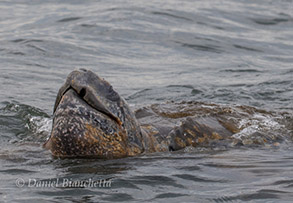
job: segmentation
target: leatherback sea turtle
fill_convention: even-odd
[[[242,144],[246,142],[237,138],[236,134],[242,130],[237,123],[243,118],[256,112],[265,113],[252,107],[240,106],[234,108],[222,106],[214,104],[206,104],[198,102],[180,102],[182,103],[169,102],[161,104],[154,104],[147,107],[141,108],[133,112],[127,103],[112,87],[107,81],[101,78],[89,70],[82,69],[73,71],[69,74],[65,83],[60,89],[55,102],[53,124],[51,135],[44,145],[44,147],[50,150],[55,157],[92,157],[110,159],[131,156],[149,152],[158,152],[179,150],[189,146],[195,147],[199,146],[203,147],[217,145],[234,144]],[[264,143],[268,142],[267,138],[259,136],[251,141],[250,144]]]

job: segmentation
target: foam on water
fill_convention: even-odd
[[[278,122],[277,119],[281,119],[278,117],[273,117],[269,115],[265,115],[258,113],[254,113],[251,117],[247,117],[243,118],[239,121],[238,128],[242,130],[241,131],[237,133],[236,133],[232,136],[237,140],[241,140],[241,142],[245,145],[254,144],[252,143],[265,144],[271,141],[276,145],[279,145],[278,141],[282,140],[286,140],[286,138],[284,138],[283,130],[285,127],[285,125]]]
[[[51,132],[52,126],[52,120],[53,119],[39,116],[32,116],[30,115],[29,122],[24,126],[34,134],[42,134],[47,135]]]
[[[52,124],[52,119],[44,112],[38,108],[23,104],[14,102],[7,102],[5,107],[0,109],[0,118],[6,121],[5,130],[8,132],[12,132],[12,136],[9,142],[14,143],[26,141],[34,142],[39,143],[37,142],[42,142],[47,138],[50,133]],[[14,129],[17,128],[17,132],[16,129]]]
[[[214,1],[210,0],[188,1],[132,1],[128,0],[114,1],[54,0],[50,1],[36,0],[21,0],[9,1],[0,1],[0,73],[0,173],[1,185],[0,198],[2,202],[97,202],[130,201],[161,202],[237,202],[241,201],[262,202],[292,202],[293,172],[293,144],[283,144],[280,139],[289,140],[293,138],[292,111],[293,85],[292,0],[257,1],[231,0]],[[230,107],[236,104],[244,105],[276,112],[285,110],[287,114],[281,119],[278,114],[265,114],[250,108],[231,108],[233,116],[230,121],[241,130],[233,136],[241,144],[222,150],[212,150],[188,148],[182,152],[152,154],[117,160],[53,159],[48,151],[44,150],[41,146],[49,134],[51,126],[51,115],[58,90],[67,76],[73,69],[82,67],[89,69],[106,79],[129,103],[142,106],[172,100],[177,102],[190,100],[206,103],[224,104]],[[89,188],[39,188],[17,187],[14,182],[19,178],[35,178],[41,180],[63,178],[70,178],[82,180],[90,178],[103,179],[112,176],[114,181],[111,189]],[[217,108],[207,104],[201,107],[215,113],[229,108]],[[262,138],[267,138],[268,143],[280,142],[280,147],[268,147]],[[254,140],[266,146],[249,146]]]

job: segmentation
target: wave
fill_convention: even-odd
[[[5,106],[0,109],[0,129],[4,130],[4,134],[8,135],[8,141],[13,143],[26,142],[26,141],[39,143],[45,141],[49,134],[51,130],[52,120],[49,115],[44,112],[38,108],[16,102],[4,102]]]

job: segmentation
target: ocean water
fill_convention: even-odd
[[[293,202],[293,196],[293,58],[293,0],[269,0],[249,1],[245,0],[199,1],[186,0],[144,1],[111,0],[107,1],[57,0],[48,1],[38,0],[23,0],[7,1],[0,1],[0,183],[0,198],[2,202],[111,202],[115,201],[134,202],[238,202],[242,201],[261,202]],[[254,131],[264,130],[285,138],[271,146],[237,147],[229,149],[199,149],[189,148],[182,151],[150,154],[114,160],[70,159],[53,159],[49,152],[42,148],[42,144],[50,134],[53,107],[57,93],[69,73],[76,68],[85,68],[93,71],[110,82],[134,109],[153,104],[158,104],[170,101],[193,101],[227,106],[244,105],[267,111],[274,112],[271,117],[261,117],[257,114],[240,122],[243,129],[237,136],[244,137]]]

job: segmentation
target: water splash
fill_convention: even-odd
[[[8,142],[13,143],[21,142],[26,141],[39,142],[43,142],[48,136],[51,130],[52,120],[49,115],[37,108],[24,104],[19,103],[14,101],[15,102],[7,102],[4,108],[0,108],[0,117],[1,121],[6,121],[4,122],[0,122],[0,128],[7,132],[11,136],[8,138]]]
[[[51,118],[47,118],[39,116],[32,116],[30,115],[29,121],[30,122],[26,123],[25,127],[34,134],[43,135],[48,135],[50,133],[52,125],[52,120]]]
[[[247,117],[243,118],[239,121],[238,127],[241,131],[233,135],[233,139],[234,137],[239,143],[239,141],[244,145],[259,144],[264,145],[268,143],[273,145],[278,146],[280,141],[284,139],[283,134],[281,133],[285,126],[277,121],[278,117],[273,117],[269,115],[266,115],[258,113],[254,113],[251,117]]]

